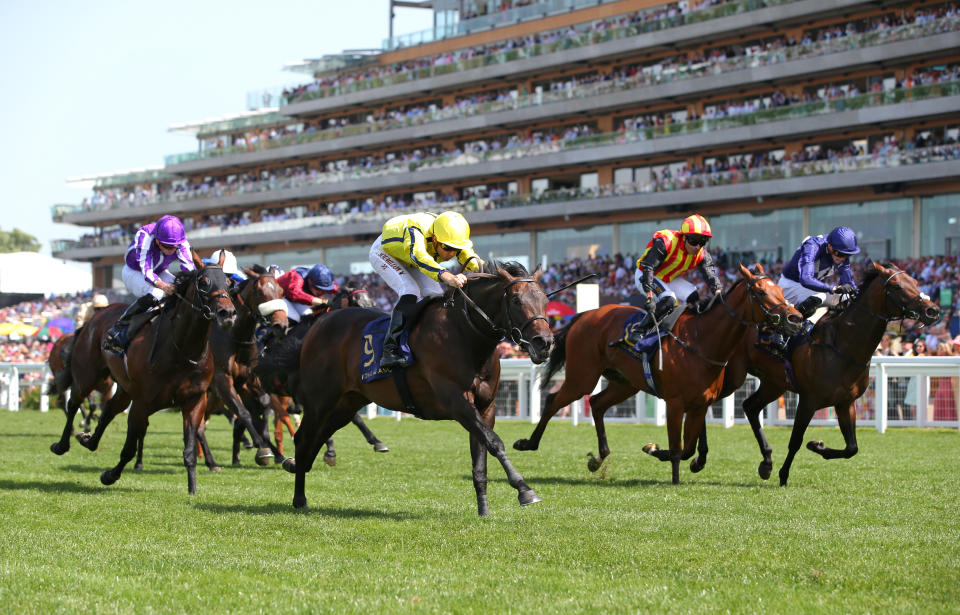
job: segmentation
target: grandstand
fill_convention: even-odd
[[[134,228],[167,212],[184,218],[192,244],[203,252],[227,245],[243,262],[282,265],[324,262],[340,275],[368,272],[367,253],[385,218],[415,209],[463,211],[468,217],[480,255],[547,263],[640,252],[655,229],[676,225],[691,210],[709,217],[715,236],[711,246],[734,260],[778,262],[788,257],[805,235],[825,232],[840,222],[857,230],[868,257],[901,259],[960,253],[960,17],[953,3],[844,0],[748,0],[659,3],[655,0],[434,3],[436,31],[387,40],[381,53],[348,54],[290,65],[311,72],[300,87],[254,93],[249,100],[269,106],[222,118],[171,127],[197,136],[196,151],[166,156],[163,167],[97,176],[94,191],[83,203],[53,206],[53,220],[87,227],[81,239],[56,241],[55,256],[91,262],[96,288],[118,286],[123,252]]]

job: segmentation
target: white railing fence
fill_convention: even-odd
[[[960,398],[960,357],[874,357],[871,362],[869,390],[854,403],[858,424],[872,424],[881,434],[890,426],[936,427],[960,428],[957,405]],[[502,371],[500,387],[496,399],[497,420],[523,420],[535,423],[539,421],[542,405],[539,368],[528,359],[506,359],[501,362]],[[0,408],[19,411],[24,396],[32,387],[40,386],[39,409],[45,412],[50,408],[45,386],[50,376],[48,365],[39,363],[0,363]],[[607,410],[604,421],[611,422],[665,424],[665,402],[643,392]],[[743,386],[732,395],[715,403],[708,411],[707,422],[729,426],[748,423],[742,411],[742,401],[757,388],[756,378],[749,377]],[[785,396],[770,404],[761,418],[766,425],[792,425],[797,395],[788,392]],[[583,398],[558,412],[554,420],[569,420],[576,426],[581,421],[593,423],[587,399]],[[833,426],[837,424],[833,408],[826,408],[817,412],[811,424]],[[366,409],[367,416],[390,415],[400,420],[402,413],[394,413],[371,404]],[[558,386],[565,375],[561,372],[554,377],[552,386]],[[606,385],[602,378],[594,392]]]

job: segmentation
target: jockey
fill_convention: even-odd
[[[393,310],[381,360],[382,368],[405,367],[407,362],[399,355],[398,344],[399,336],[409,324],[416,303],[424,297],[442,294],[441,282],[457,289],[466,284],[466,275],[454,274],[438,264],[455,258],[470,271],[479,271],[482,261],[472,249],[469,224],[461,214],[449,211],[438,215],[424,212],[394,217],[385,223],[381,234],[372,245],[369,258],[374,270],[400,297]]]
[[[284,297],[289,307],[287,313],[289,318],[298,322],[301,316],[309,313],[313,307],[328,305],[328,299],[324,295],[337,293],[338,288],[328,267],[318,263],[311,268],[303,267],[296,267],[276,279],[283,290]]]
[[[237,261],[236,257],[230,250],[216,250],[211,255],[209,259],[204,259],[204,262],[210,264],[218,264],[222,253],[225,254],[222,269],[227,278],[234,286],[238,285],[243,281],[247,279],[247,275],[240,270]]]
[[[696,265],[713,294],[719,294],[722,288],[713,260],[706,247],[712,233],[709,223],[700,215],[694,214],[683,220],[680,231],[666,229],[657,231],[638,260],[635,281],[637,288],[646,294],[646,316],[637,327],[632,328],[626,340],[636,345],[654,319],[663,320],[677,305],[696,299],[696,287],[681,276]]]
[[[846,226],[837,226],[826,236],[820,235],[807,237],[784,268],[778,284],[783,290],[784,297],[796,306],[805,318],[809,318],[821,304],[829,306],[836,305],[842,295],[853,294],[856,290],[848,256],[860,253],[855,232]],[[828,284],[824,280],[833,273],[837,274],[840,283],[834,285]]]
[[[146,312],[159,304],[160,299],[175,292],[174,277],[167,269],[174,260],[178,260],[182,271],[193,271],[195,267],[192,258],[192,252],[182,223],[176,216],[164,215],[156,222],[139,227],[125,255],[125,264],[120,275],[128,291],[139,298],[129,306],[109,332],[103,343],[104,349],[119,355],[125,352],[134,331],[128,331],[131,317]]]
[[[92,301],[82,304],[77,314],[76,321],[78,329],[88,322],[93,316],[93,315],[109,305],[109,301],[105,295],[98,293],[92,298]]]

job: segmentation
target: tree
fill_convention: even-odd
[[[26,251],[38,252],[42,246],[40,242],[33,236],[16,228],[11,231],[4,231],[0,228],[0,253],[6,253]]]

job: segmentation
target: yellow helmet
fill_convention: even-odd
[[[441,243],[457,249],[465,249],[472,248],[472,242],[469,238],[470,232],[469,224],[461,214],[454,212],[444,212],[437,217],[432,226],[434,236]]]
[[[709,224],[704,217],[698,214],[694,214],[684,219],[681,226],[680,234],[695,234],[707,237],[712,237],[712,232]]]

